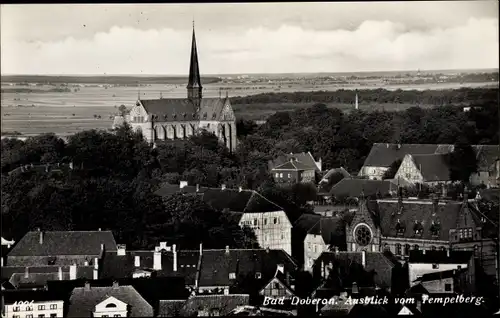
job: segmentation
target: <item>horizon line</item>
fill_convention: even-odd
[[[459,68],[455,69],[429,69],[407,70],[389,70],[367,71],[348,71],[338,72],[332,71],[310,72],[272,72],[268,73],[250,72],[231,73],[203,74],[205,76],[214,76],[237,75],[282,75],[305,74],[342,74],[365,73],[393,73],[398,72],[402,73],[425,72],[433,72],[442,71],[446,72],[455,71],[483,71],[498,72],[500,68]],[[159,77],[163,76],[176,77],[188,77],[190,74],[105,74],[45,74],[11,73],[3,74],[0,73],[0,76],[76,76],[87,77],[98,76],[102,77],[109,76],[119,76],[126,77],[124,76],[145,77],[152,76]]]

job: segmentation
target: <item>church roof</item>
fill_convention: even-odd
[[[190,66],[189,79],[187,88],[193,88],[197,87],[201,88],[202,87],[201,83],[201,79],[199,69],[199,65],[197,51],[196,40],[194,27],[193,25],[192,42],[191,53]]]
[[[186,98],[160,98],[162,99],[139,100],[140,104],[143,106],[147,113],[158,116],[156,121],[160,122],[179,121],[211,120],[215,120],[217,121],[221,119],[222,111],[225,104],[225,99],[217,98],[203,98],[199,100],[194,100]]]
[[[439,181],[450,181],[450,169],[446,159],[446,155],[440,154],[432,154],[430,155],[412,155],[412,158],[416,166],[419,170],[423,177],[424,181],[428,182]]]

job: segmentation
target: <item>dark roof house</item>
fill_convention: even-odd
[[[368,197],[377,195],[386,196],[393,193],[397,192],[397,184],[395,184],[391,181],[383,180],[355,179],[343,179],[331,188],[329,194],[339,198],[344,197],[358,197],[362,194]]]
[[[310,152],[303,152],[301,153],[293,153],[282,155],[275,159],[268,162],[269,171],[278,168],[278,166],[292,162],[299,167],[293,168],[291,165],[289,170],[315,170],[319,172],[321,171],[321,158],[317,163],[316,161]],[[283,167],[279,169],[284,169]]]

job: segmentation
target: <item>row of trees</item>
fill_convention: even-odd
[[[494,88],[460,88],[462,89],[436,90],[397,90],[393,91],[382,89],[365,89],[357,91],[359,103],[370,104],[380,104],[389,103],[442,106],[443,105],[472,105],[481,104],[485,101],[489,101],[497,99],[498,89]],[[281,103],[335,103],[350,104],[354,102],[354,91],[341,89],[336,91],[293,92],[273,93],[267,93],[231,98],[232,104],[244,104]]]

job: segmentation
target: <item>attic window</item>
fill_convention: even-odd
[[[441,227],[439,222],[435,223],[434,220],[430,228],[431,234],[434,237],[439,236],[440,229]]]
[[[188,115],[185,113],[182,114],[184,118]]]
[[[261,279],[262,277],[262,276],[261,272],[256,272],[255,275],[256,280],[257,279]]]
[[[401,221],[399,219],[396,225],[397,235],[404,235],[404,234],[406,227],[403,223],[399,222]]]
[[[236,279],[236,274],[234,272],[230,272],[232,273],[229,273],[229,279]]]
[[[423,226],[421,222],[415,221],[414,228],[413,226],[414,234],[417,236],[421,236],[423,233]]]
[[[168,115],[166,114],[164,114],[164,119],[167,119],[168,117]]]
[[[175,119],[177,116],[178,115],[174,114],[171,116]]]
[[[192,115],[193,120],[194,119],[196,118],[196,114],[194,112]]]

